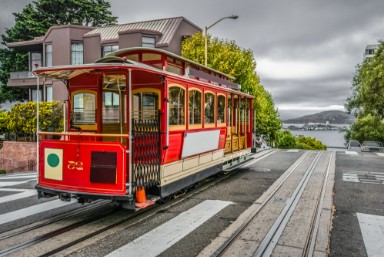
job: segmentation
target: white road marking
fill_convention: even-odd
[[[38,195],[36,190],[29,190],[27,191],[21,192],[16,194],[8,195],[9,196],[0,197],[0,204],[3,203],[20,199],[25,198],[32,196]]]
[[[383,256],[384,248],[384,216],[370,215],[369,214],[357,213],[357,215],[365,246],[368,257],[379,257]]]
[[[287,150],[286,152],[290,152],[295,153],[299,152],[301,150],[295,149],[289,149],[291,150]]]
[[[60,200],[54,200],[52,201],[51,201],[36,205],[22,209],[0,215],[0,225],[13,221],[20,219],[40,213],[55,209],[71,204],[75,203],[73,202],[64,202]]]
[[[37,175],[25,175],[23,176],[8,176],[0,177],[0,180],[13,180],[18,179],[33,178],[37,178]]]
[[[354,151],[345,151],[345,154],[354,155],[358,155],[358,153]]]
[[[384,157],[384,153],[376,153],[378,156],[383,157]]]
[[[357,174],[351,173],[344,173],[343,176],[343,181],[350,182],[357,182],[358,184],[359,180]]]
[[[180,214],[176,217],[172,219],[124,246],[110,253],[107,257],[118,257],[126,256],[135,257],[144,256],[149,257],[158,255],[186,236],[220,211],[232,203],[232,202],[213,200],[207,200]]]
[[[0,182],[0,187],[12,186],[26,183],[31,181],[35,181],[38,179],[29,179],[31,180],[18,181],[2,182]]]

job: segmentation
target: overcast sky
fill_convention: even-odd
[[[260,76],[263,86],[271,93],[282,118],[294,117],[326,110],[343,110],[343,106],[346,99],[351,93],[351,83],[355,70],[355,66],[362,61],[364,49],[367,44],[373,44],[384,38],[384,0],[296,0],[292,1],[282,0],[197,0],[191,1],[169,0],[132,0],[128,1],[118,0],[110,0],[113,14],[118,17],[118,23],[124,23],[161,18],[183,16],[203,29],[222,17],[234,14],[240,17],[236,20],[224,20],[210,29],[209,33],[215,36],[235,41],[242,47],[253,51],[257,64],[256,72]],[[4,33],[4,27],[11,27],[15,24],[12,12],[20,12],[29,0],[0,0],[2,7],[0,11],[0,34]]]

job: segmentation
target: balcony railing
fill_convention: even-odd
[[[30,71],[21,71],[19,72],[11,72],[10,75],[10,79],[22,79],[33,78],[35,77],[33,73]]]

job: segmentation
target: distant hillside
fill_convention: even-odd
[[[320,123],[326,123],[327,121],[331,124],[349,124],[353,123],[354,117],[342,111],[325,111],[318,113],[314,114],[296,118],[284,120],[283,122],[289,124],[293,124]]]

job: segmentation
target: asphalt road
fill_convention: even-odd
[[[379,156],[374,153],[358,153],[358,154],[339,152],[336,159],[336,174],[334,190],[334,203],[336,210],[333,221],[333,229],[331,234],[330,249],[330,257],[361,257],[384,256],[384,249],[381,242],[381,250],[373,248],[378,247],[376,240],[383,242],[384,238],[378,238],[373,233],[373,238],[368,236],[374,232],[368,233],[364,241],[362,233],[362,225],[361,217],[359,222],[358,214],[369,214],[373,221],[369,226],[381,228],[381,237],[384,233],[384,222],[379,223],[375,222],[375,217],[382,221],[384,214],[384,156]],[[367,250],[372,253],[369,256]],[[376,235],[380,236],[380,233]]]
[[[191,215],[191,211],[208,203],[221,204],[216,211],[208,209],[201,213],[209,213],[211,210],[213,215],[209,216],[179,240],[173,243],[171,247],[163,250],[159,256],[196,256],[202,250],[240,215],[245,210],[268,189],[277,178],[302,155],[304,151],[288,151],[280,150],[246,168],[240,169],[231,177],[204,191],[166,209],[157,212],[153,215],[130,225],[123,229],[113,231],[101,238],[95,238],[76,248],[70,256],[104,256],[133,241],[151,233],[151,237],[145,241],[150,248],[155,248],[157,242],[164,239],[161,234],[158,239],[153,231],[173,221],[181,214]],[[381,233],[364,229],[364,224],[373,227],[382,225],[370,221],[372,217],[382,219],[384,215],[384,186],[383,182],[384,172],[384,157],[373,153],[348,153],[341,151],[336,154],[336,175],[334,188],[335,192],[334,199],[335,210],[330,245],[330,256],[359,256],[377,257],[383,255],[374,255],[371,242],[376,242],[374,236]],[[33,214],[28,208],[47,203],[54,203],[57,199],[38,200],[36,195],[27,196],[36,182],[33,177],[27,178],[22,175],[17,177],[0,176],[0,234],[9,230],[75,209],[83,207],[76,203],[69,204]],[[10,197],[25,192],[26,196],[12,201],[4,201]],[[5,218],[11,221],[1,223]]]

